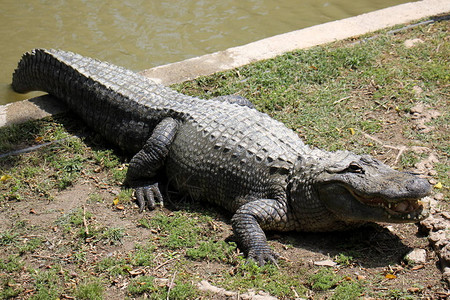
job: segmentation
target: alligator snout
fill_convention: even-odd
[[[414,177],[406,181],[406,189],[412,197],[410,198],[420,198],[429,195],[431,192],[431,186],[428,180],[414,176]]]

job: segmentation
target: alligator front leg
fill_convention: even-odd
[[[159,123],[155,128],[143,148],[131,159],[128,170],[125,182],[130,186],[135,189],[135,193],[140,210],[143,211],[146,205],[150,209],[154,209],[157,200],[162,203],[163,198],[159,189],[158,184],[154,178],[158,170],[162,167],[169,152],[169,148],[176,134],[178,128],[179,122],[172,118],[166,118]]]
[[[255,260],[261,266],[268,262],[277,263],[278,254],[270,248],[267,242],[266,236],[263,230],[290,230],[293,224],[288,215],[287,205],[282,201],[270,199],[260,199],[245,204],[237,210],[232,219],[233,230],[239,241],[247,254],[249,259]]]

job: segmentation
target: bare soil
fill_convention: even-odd
[[[170,251],[156,243],[162,238],[157,228],[146,228],[138,222],[143,218],[149,219],[160,213],[170,216],[177,210],[185,211],[195,217],[195,213],[211,215],[213,220],[206,225],[218,240],[232,240],[232,231],[229,221],[231,216],[218,207],[178,200],[154,211],[139,213],[134,202],[113,203],[121,188],[120,184],[107,181],[111,174],[90,160],[85,162],[78,178],[66,189],[49,191],[53,199],[32,193],[26,197],[4,201],[0,207],[0,233],[17,232],[12,245],[2,240],[0,258],[4,261],[17,254],[24,263],[21,268],[11,271],[0,269],[1,292],[11,288],[20,292],[12,297],[20,299],[36,297],[38,289],[36,275],[54,269],[60,281],[59,299],[75,299],[74,292],[87,277],[102,278],[105,299],[146,298],[151,296],[151,292],[133,296],[127,288],[133,278],[142,275],[154,275],[156,285],[171,289],[173,280],[179,278],[195,286],[204,280],[215,286],[221,286],[227,274],[235,274],[238,267],[236,262],[221,262],[207,259],[201,260],[186,259],[183,250]],[[428,239],[416,224],[370,224],[350,231],[326,233],[268,233],[269,243],[281,255],[280,270],[284,275],[299,276],[300,284],[307,290],[297,298],[326,299],[332,296],[333,290],[318,291],[311,288],[309,277],[325,267],[342,276],[342,281],[359,282],[364,286],[364,291],[358,297],[366,299],[447,299],[450,295],[448,284],[443,278],[439,259]],[[417,101],[409,112],[398,111],[394,104],[368,111],[363,118],[367,120],[379,120],[382,127],[377,133],[361,135],[365,144],[372,144],[372,155],[394,167],[402,168],[400,161],[407,154],[420,158],[408,171],[418,172],[434,185],[438,184],[435,167],[436,161],[446,156],[430,144],[425,146],[405,135],[405,128],[431,133],[438,131],[448,131],[448,124],[430,124],[438,115],[446,113],[447,107],[424,106]],[[138,244],[144,245],[150,242],[156,244],[152,266],[135,266],[123,274],[113,275],[97,270],[98,263],[107,257],[127,260]],[[272,299],[266,294],[262,295],[259,291],[222,290],[206,291],[195,290],[195,299]],[[93,230],[104,228],[123,228],[124,235],[119,242],[106,239],[80,238],[78,231],[83,228]],[[368,104],[370,96],[376,90],[377,86],[367,86],[356,90],[345,106],[361,108]],[[83,211],[84,223],[75,229],[68,230],[62,220],[69,214],[78,210]],[[442,193],[447,193],[448,186],[443,189],[435,189],[431,198],[437,200],[436,209],[448,212],[448,205]],[[404,256],[414,249],[425,249],[426,255],[425,262],[415,263],[406,260]],[[35,249],[18,253],[19,246],[27,244],[32,238],[39,238],[43,243]],[[335,264],[341,254],[352,258],[346,263],[341,261]],[[91,196],[94,192],[102,201],[93,201]],[[87,143],[86,151],[95,146]],[[4,169],[8,169],[8,162],[4,162]]]

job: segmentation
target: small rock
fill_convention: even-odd
[[[418,248],[414,249],[409,253],[405,257],[408,262],[411,262],[415,264],[422,264],[426,262],[426,258],[427,256],[426,251],[425,249],[421,249]]]
[[[450,244],[446,244],[441,250],[441,252],[440,254],[443,265],[447,267],[450,267]]]
[[[419,173],[423,174],[427,172],[429,171],[427,170],[433,169],[434,164],[438,163],[440,161],[439,160],[436,154],[432,153],[430,153],[428,157],[415,164],[415,168]],[[434,180],[433,177],[432,180]]]
[[[411,48],[418,44],[420,44],[424,43],[424,41],[420,39],[416,38],[417,39],[411,39],[405,40],[404,44],[406,48]]]
[[[433,198],[429,196],[425,197],[420,200],[427,209],[435,209],[437,207],[438,203],[438,201]]]
[[[424,112],[425,106],[423,103],[418,103],[418,104],[411,108],[410,111],[413,114],[420,114]]]
[[[444,211],[440,214],[445,218],[445,219],[450,220],[450,212]],[[437,194],[435,196],[436,201],[437,200],[442,200],[444,199],[444,195],[441,193]],[[441,199],[437,199],[436,196],[439,195],[442,197]]]
[[[397,233],[395,229],[392,225],[387,225],[385,228],[387,229],[392,233],[396,234]]]
[[[437,176],[438,174],[436,170],[429,170],[428,175],[431,176]]]
[[[447,241],[447,238],[446,233],[444,230],[440,230],[436,232],[431,232],[428,238],[436,247],[440,248],[444,246]]]
[[[423,89],[422,88],[418,86],[415,86],[412,88],[415,94],[418,95],[422,94],[423,93]]]
[[[446,280],[449,285],[450,283],[450,267],[445,267],[447,268],[444,268],[443,274],[443,278]]]

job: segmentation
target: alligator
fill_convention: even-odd
[[[431,187],[427,180],[407,172],[400,172],[367,155],[360,155],[347,151],[330,152],[305,145],[296,133],[281,123],[254,108],[250,101],[240,96],[224,96],[208,100],[184,95],[125,68],[70,52],[58,50],[36,49],[23,55],[13,75],[12,87],[17,92],[24,93],[35,90],[44,91],[60,99],[86,123],[110,141],[131,155],[125,182],[134,189],[139,210],[152,209],[164,199],[158,186],[162,174],[181,193],[222,207],[232,213],[231,223],[236,240],[247,257],[261,265],[270,262],[276,263],[279,256],[269,245],[264,230],[321,232],[346,229],[369,222],[414,223],[428,217],[428,208],[419,200],[430,193]]]

